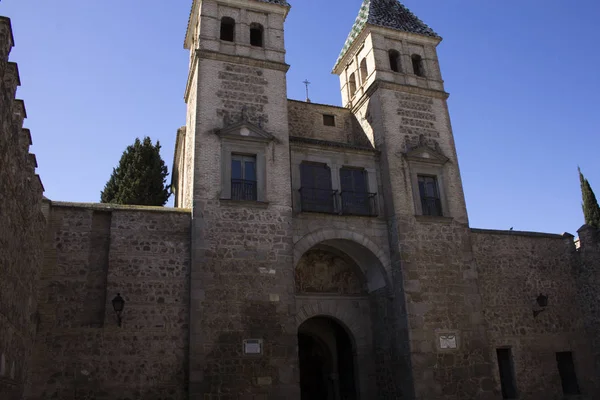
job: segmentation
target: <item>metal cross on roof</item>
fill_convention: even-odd
[[[302,82],[305,84],[306,88],[306,102],[310,103],[309,94],[309,85],[312,83],[306,79],[306,80]]]

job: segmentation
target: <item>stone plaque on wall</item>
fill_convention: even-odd
[[[258,355],[262,354],[262,339],[246,339],[243,343],[244,354],[247,355]]]
[[[448,351],[457,350],[459,347],[459,336],[458,332],[452,331],[438,331],[436,334],[437,349],[444,351]]]
[[[448,334],[450,335],[441,335],[439,336],[440,346],[441,349],[456,349],[457,347],[457,340],[456,335],[452,334]]]

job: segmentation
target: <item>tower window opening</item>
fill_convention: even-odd
[[[367,64],[366,59],[363,59],[360,64],[360,71],[361,83],[363,84],[366,82],[368,74]]]
[[[389,55],[390,69],[395,72],[401,72],[400,69],[400,54],[398,51],[394,50],[389,50],[388,55]]]
[[[263,47],[263,34],[264,30],[262,25],[257,23],[252,23],[250,26],[250,44],[253,46],[259,47]]]
[[[235,19],[228,17],[223,17],[221,20],[220,39],[226,41],[233,42],[235,38]]]
[[[413,54],[411,58],[412,59],[413,71],[415,75],[422,77],[424,77],[424,73],[422,59],[421,55]]]
[[[354,95],[356,91],[356,78],[354,73],[353,72],[350,76],[349,81],[349,85],[350,97],[354,96]]]

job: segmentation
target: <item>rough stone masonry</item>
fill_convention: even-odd
[[[441,38],[396,0],[366,0],[333,71],[340,77],[342,107],[287,100],[284,22],[291,8],[285,0],[194,0],[184,43],[191,55],[186,91],[186,123],[177,133],[172,185],[176,208],[67,203],[44,199],[34,156],[27,152],[32,140],[24,126],[25,106],[14,97],[20,81],[16,64],[7,61],[14,42],[9,19],[0,18],[0,325],[0,399],[194,400],[375,399],[453,400],[518,398],[523,400],[600,399],[600,231],[585,225],[579,230],[579,248],[572,235],[474,229],[469,226],[458,161],[436,48]],[[119,293],[126,301],[119,327],[111,301]]]

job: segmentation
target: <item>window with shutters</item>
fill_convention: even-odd
[[[237,154],[232,154],[231,159],[231,200],[242,200],[257,201],[257,183],[256,160],[256,156],[243,155]]]
[[[418,175],[418,184],[422,210],[422,215],[433,216],[443,216],[442,209],[442,204],[437,179],[435,176]]]
[[[336,213],[335,200],[335,196],[336,192],[332,188],[331,169],[324,163],[302,162],[300,166],[301,180],[300,196],[301,198],[301,207],[302,211],[329,213]]]
[[[557,352],[556,355],[557,364],[562,384],[563,394],[568,395],[580,395],[580,390],[576,375],[575,366],[573,360],[572,352]]]
[[[363,168],[347,167],[340,168],[340,186],[341,210],[343,214],[358,215],[375,216],[377,208],[375,203],[377,194],[368,192],[367,172]]]

